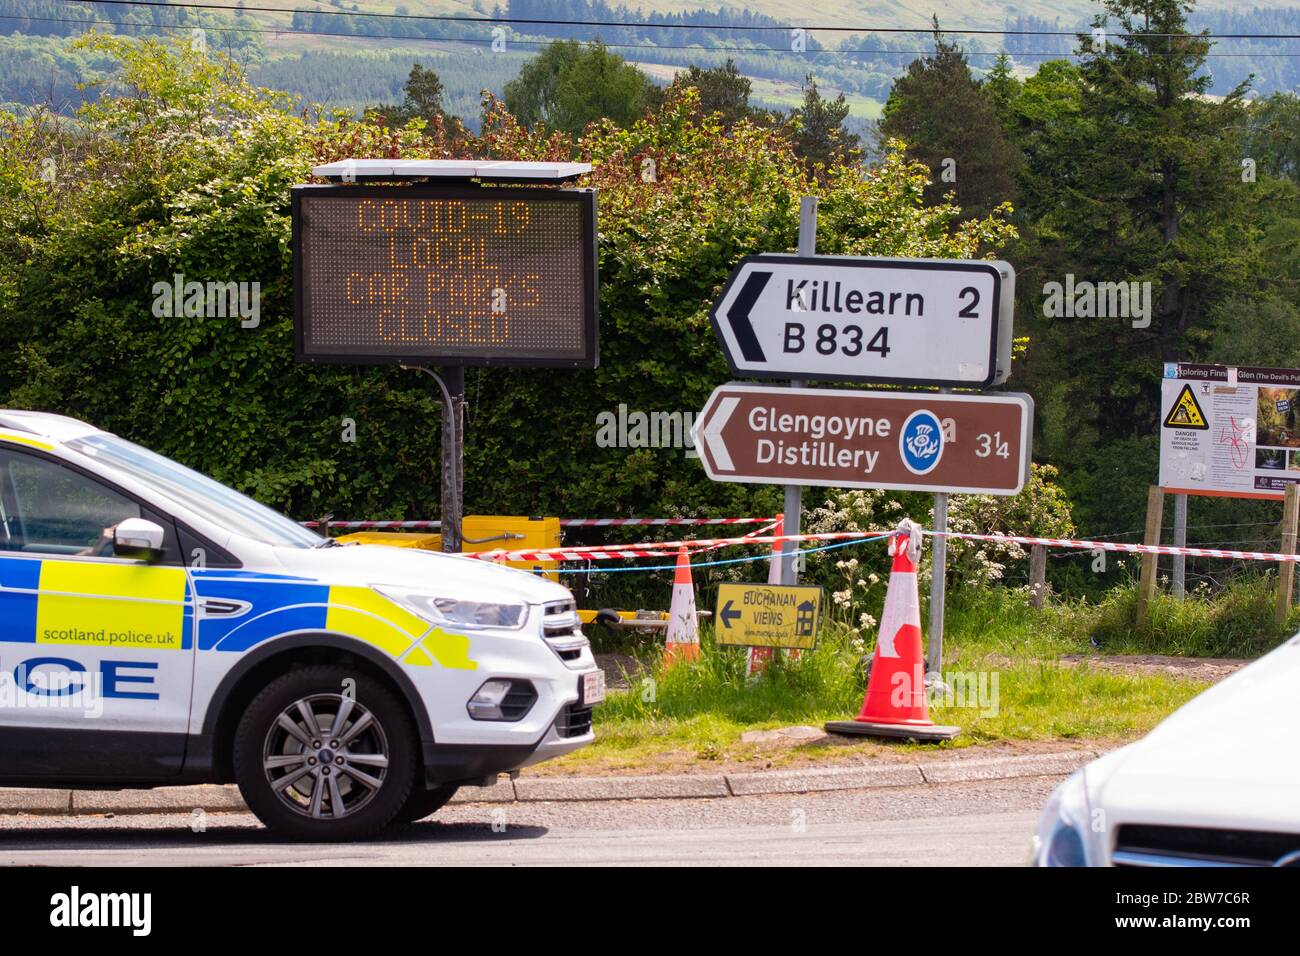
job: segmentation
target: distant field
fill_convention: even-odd
[[[801,105],[803,97],[802,87],[798,84],[760,79],[753,79],[752,84],[752,94],[755,99],[787,109]],[[850,106],[851,116],[866,120],[874,120],[879,118],[884,104],[877,100],[856,94],[849,93],[844,97]],[[828,98],[835,98],[840,91],[830,86],[818,83],[818,92]]]
[[[300,0],[272,3],[268,5],[349,15],[319,18],[317,34],[291,31],[291,13],[246,12],[239,25],[266,30],[252,43],[248,33],[229,33],[213,41],[250,67],[256,81],[298,94],[304,100],[355,109],[374,103],[400,101],[403,83],[412,63],[420,60],[443,76],[449,108],[475,127],[482,88],[500,93],[525,60],[548,42],[541,26],[520,24],[508,28],[506,56],[490,52],[493,26],[355,20],[367,13],[408,13],[486,18],[499,0]],[[803,76],[812,72],[824,94],[844,93],[851,106],[850,129],[862,135],[878,117],[894,80],[912,58],[930,51],[929,36],[870,32],[883,27],[926,29],[934,4],[888,0],[828,0],[816,5],[777,0],[711,4],[701,0],[608,0],[615,9],[663,13],[702,10],[749,12],[814,27],[814,48],[797,55],[785,49],[736,50],[773,39],[771,34],[753,34],[754,43],[683,31],[679,40],[649,33],[642,41],[626,32],[610,38],[614,49],[662,84],[687,65],[716,66],[731,57],[752,81],[754,104],[790,110],[800,102]],[[0,35],[0,101],[17,105],[49,101],[74,105],[85,97],[79,86],[88,68],[67,37],[42,35],[36,22]],[[1239,39],[1218,43],[1206,68],[1214,77],[1213,93],[1224,94],[1253,73],[1253,88],[1262,93],[1300,89],[1300,60],[1278,56],[1275,43]],[[997,28],[1019,16],[1034,16],[1039,27],[1073,30],[1101,8],[1089,0],[1047,0],[1003,6],[987,0],[954,0],[941,8],[941,28]],[[976,71],[988,69],[993,57],[1006,48],[1016,57],[1013,69],[1024,76],[1046,57],[1063,55],[1073,44],[1067,38],[958,35]],[[1252,9],[1219,19],[1218,32],[1263,32],[1300,29],[1300,0],[1248,0]],[[446,34],[437,38],[341,35],[353,31],[375,34],[418,31]],[[1197,13],[1231,8],[1225,0],[1201,0]],[[815,30],[818,25],[846,27],[856,34]],[[233,11],[238,0],[210,0]],[[558,2],[541,8],[560,12],[567,6]]]

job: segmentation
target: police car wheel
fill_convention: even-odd
[[[406,803],[416,778],[416,738],[404,707],[385,687],[351,669],[316,665],[295,671],[274,680],[253,699],[239,724],[234,745],[234,773],[245,803],[267,827],[289,838],[309,840],[348,840],[370,836],[389,823]]]
[[[406,802],[391,821],[398,824],[412,823],[424,819],[443,807],[460,788],[454,785],[446,785],[427,790],[418,784],[413,789]]]

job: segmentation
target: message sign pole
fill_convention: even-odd
[[[443,427],[441,437],[441,465],[442,475],[441,508],[442,519],[441,534],[442,551],[446,553],[458,553],[462,547],[463,493],[463,430],[464,368],[460,366],[447,366],[441,371],[448,392],[443,409]]]
[[[818,213],[818,198],[814,196],[801,197],[798,254],[804,258],[816,255],[816,236]],[[797,535],[801,533],[802,485],[787,484],[784,488],[784,505],[783,528],[785,535]],[[796,585],[798,581],[798,569],[797,544],[791,540],[780,544],[783,555],[781,582],[786,585]],[[791,379],[791,388],[801,388],[805,383],[800,379]]]
[[[463,421],[464,369],[460,366],[443,367],[440,374],[424,366],[400,366],[423,372],[433,378],[441,393],[442,423],[440,435],[441,521],[440,531],[442,550],[446,553],[458,553],[462,546],[463,493]]]
[[[347,160],[313,167],[313,174],[336,184],[297,185],[292,192],[295,355],[299,361],[351,364],[390,364],[427,373],[438,383],[442,408],[440,460],[442,550],[455,553],[462,549],[463,494],[464,370],[465,365],[596,368],[599,360],[596,195],[592,189],[539,189],[539,184],[558,185],[591,172],[591,164],[478,160]]]

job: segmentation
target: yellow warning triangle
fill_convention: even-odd
[[[1208,430],[1208,424],[1206,418],[1189,385],[1185,384],[1165,419],[1164,427],[1201,430]]]

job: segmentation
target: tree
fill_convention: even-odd
[[[1243,263],[1240,240],[1253,234],[1245,222],[1242,190],[1229,187],[1236,173],[1242,123],[1245,83],[1218,103],[1207,99],[1211,79],[1203,70],[1211,42],[1186,30],[1186,16],[1193,4],[1179,0],[1106,0],[1105,10],[1128,36],[1119,46],[1083,40],[1084,116],[1095,125],[1094,148],[1081,166],[1098,188],[1097,199],[1126,215],[1135,228],[1132,244],[1149,263],[1149,274],[1162,285],[1158,319],[1153,338],[1163,361],[1185,356],[1190,343],[1186,334],[1205,318],[1207,299],[1226,288],[1220,277],[1226,263]],[[1113,234],[1114,218],[1101,222],[1094,218],[1094,238]],[[1190,223],[1200,227],[1191,236],[1182,237],[1184,226]],[[1231,236],[1223,229],[1239,223],[1245,231]],[[1098,16],[1093,26],[1104,27],[1108,17]]]
[[[540,123],[576,136],[590,123],[607,118],[622,126],[630,124],[644,112],[650,101],[651,83],[647,77],[599,42],[587,45],[571,40],[559,40],[550,44],[522,68],[518,76],[505,86],[505,104],[508,111],[529,128]]]
[[[436,516],[438,443],[436,390],[401,368],[305,365],[293,361],[291,191],[318,164],[351,155],[420,158],[446,153],[438,131],[298,111],[292,99],[258,90],[228,60],[156,41],[108,35],[93,42],[119,61],[117,84],[73,118],[0,115],[0,384],[0,406],[37,408],[74,414],[206,472],[299,518],[334,513],[380,518]],[[603,447],[597,444],[597,416],[624,401],[633,409],[695,409],[729,373],[708,321],[708,305],[742,256],[795,246],[801,196],[819,192],[825,253],[964,258],[1013,235],[1003,221],[955,224],[956,209],[920,202],[926,170],[895,151],[877,166],[831,165],[817,183],[796,157],[787,130],[740,122],[730,131],[699,119],[687,89],[625,128],[595,123],[576,141],[563,132],[524,129],[490,100],[483,135],[467,137],[455,154],[517,160],[580,154],[595,166],[581,185],[599,189],[600,367],[590,371],[483,368],[467,370],[471,407],[464,455],[468,507],[487,514],[554,514],[773,513],[779,490],[711,481],[677,449]],[[221,318],[153,315],[151,288],[179,273],[194,281],[257,281],[261,289],[260,324],[253,330]],[[339,441],[344,418],[357,423],[357,442]],[[58,157],[56,182],[43,178],[44,157]],[[658,176],[642,178],[645,156],[657,158]]]
[[[802,104],[792,112],[791,119],[794,129],[792,136],[797,153],[810,167],[842,161],[856,153],[859,137],[844,130],[843,123],[851,110],[842,92],[833,101],[822,97],[810,72],[805,79]]]
[[[404,88],[405,98],[404,106],[415,115],[431,122],[436,117],[445,117],[443,98],[444,94],[443,85],[438,75],[433,71],[425,68],[418,62],[413,65]]]
[[[556,107],[560,81],[582,54],[582,45],[576,41],[560,40],[548,44],[531,60],[522,67],[517,77],[504,87],[505,108],[522,124],[531,127],[539,123],[550,123]]]
[[[935,20],[934,54],[914,60],[895,82],[883,110],[880,130],[883,137],[903,140],[910,156],[932,169],[932,182],[926,192],[927,201],[935,202],[952,191],[964,213],[980,219],[1004,202],[1014,201],[1020,154],[1008,139],[997,114],[992,92],[973,77],[962,48],[944,40]],[[1015,81],[1004,58],[992,79],[1001,95],[1008,97]]]
[[[1034,242],[1021,250],[1022,310],[1031,339],[1028,362],[1020,370],[1039,403],[1043,439],[1036,450],[1062,464],[1068,487],[1080,495],[1082,483],[1104,481],[1087,495],[1113,512],[1117,495],[1141,496],[1141,487],[1115,487],[1096,468],[1105,448],[1128,442],[1151,442],[1159,419],[1161,362],[1205,358],[1218,304],[1263,282],[1258,187],[1242,182],[1240,161],[1244,86],[1220,100],[1205,95],[1210,80],[1203,69],[1211,41],[1186,29],[1187,4],[1178,0],[1107,0],[1094,25],[1109,32],[1110,43],[1081,36],[1079,67],[1056,69],[1027,103],[1028,82],[1015,103],[1026,124],[1019,137],[1026,147],[1025,216],[1032,221]],[[1130,284],[1149,305],[1120,314],[1051,307],[1047,283],[1065,283],[1070,275],[1077,281]]]
[[[447,112],[444,105],[444,90],[442,82],[437,73],[415,62],[404,85],[404,101],[399,105],[381,105],[366,111],[389,126],[401,127],[417,117],[429,124],[439,123],[456,132],[461,131],[459,120]]]
[[[1251,104],[1249,110],[1249,128],[1246,155],[1254,160],[1259,170],[1288,178],[1300,185],[1300,98],[1292,93],[1277,92]]]
[[[699,92],[698,108],[701,115],[721,114],[723,125],[729,127],[744,118],[754,118],[755,114],[749,104],[752,87],[751,80],[740,73],[733,59],[728,58],[722,67],[702,68],[693,64],[686,70],[676,74],[672,85],[676,88],[691,87]]]
[[[999,54],[982,84],[996,112],[1002,117],[1006,116],[1020,89],[1020,83],[1013,71],[1010,55],[1005,52]]]

